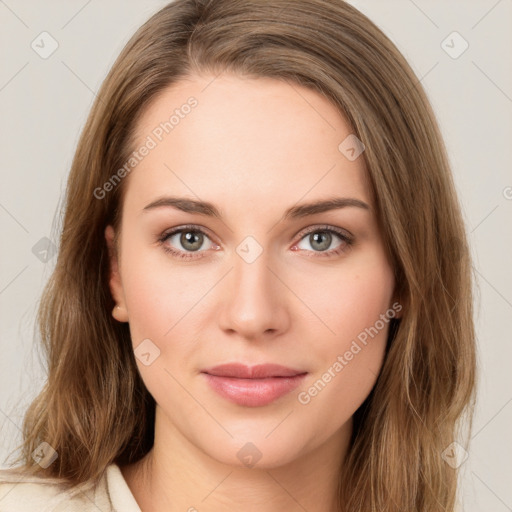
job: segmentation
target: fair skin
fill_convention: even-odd
[[[297,396],[315,384],[360,333],[373,324],[393,305],[394,278],[377,225],[363,158],[350,161],[337,148],[352,131],[331,103],[312,90],[272,79],[250,79],[224,74],[213,80],[213,76],[193,76],[166,89],[147,109],[137,123],[138,146],[175,109],[194,96],[199,104],[149,152],[126,180],[118,256],[111,251],[111,291],[116,302],[115,319],[129,324],[134,349],[148,338],[161,353],[149,366],[136,359],[142,379],[157,403],[154,447],[142,462],[120,468],[142,511],[171,511],[338,511],[337,490],[340,469],[352,431],[352,416],[370,392],[382,367],[388,324],[305,405]],[[208,386],[201,369],[233,361],[249,364],[276,363],[308,372],[300,387],[265,406],[252,407],[231,403]],[[367,204],[369,208],[350,206],[283,220],[283,214],[289,207],[335,197],[355,198]],[[143,210],[150,203],[169,195],[214,203],[222,219],[163,206]],[[176,234],[162,243],[157,240],[171,228],[189,225],[206,233],[195,246]],[[239,255],[236,248],[250,235],[263,251],[251,264]],[[254,445],[262,456],[251,468],[236,454],[248,443]],[[326,225],[353,237],[352,247],[333,232],[322,246]],[[164,246],[192,256],[189,260],[167,253]],[[106,228],[106,240],[113,249],[113,228]]]

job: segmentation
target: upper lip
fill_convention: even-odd
[[[253,379],[275,377],[290,377],[306,373],[308,373],[303,371],[275,364],[262,364],[253,366],[249,366],[239,363],[228,363],[209,368],[202,371],[202,373],[206,373],[211,375],[227,377]]]

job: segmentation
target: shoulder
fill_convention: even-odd
[[[68,512],[81,511],[85,512],[102,510],[104,512],[109,512],[113,510],[109,496],[107,482],[107,475],[111,470],[109,466],[97,486],[93,486],[90,482],[73,487],[63,479],[29,475],[17,468],[0,470],[0,512]]]

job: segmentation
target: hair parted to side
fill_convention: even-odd
[[[44,291],[37,319],[48,364],[48,381],[25,415],[20,458],[26,472],[64,478],[72,485],[99,478],[111,462],[123,464],[140,460],[153,446],[155,403],[138,374],[127,324],[117,323],[110,314],[114,304],[108,285],[109,259],[103,231],[109,222],[118,228],[125,180],[99,200],[94,194],[127,160],[133,149],[134,124],[159,92],[188,75],[228,72],[250,78],[269,77],[311,88],[331,100],[365,146],[364,155],[382,236],[392,265],[404,314],[391,328],[384,364],[374,389],[355,415],[353,438],[346,459],[340,462],[340,504],[349,512],[452,511],[456,500],[457,474],[440,456],[444,449],[461,435],[464,424],[470,432],[475,395],[476,365],[471,262],[462,214],[442,137],[426,94],[414,73],[397,48],[366,16],[342,0],[175,0],[151,17],[134,35],[122,51],[102,85],[79,140],[69,177],[57,265]],[[30,455],[42,441],[58,452],[58,458],[45,470]]]

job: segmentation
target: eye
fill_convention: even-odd
[[[320,256],[320,257],[336,255],[347,251],[353,245],[353,238],[339,229],[328,226],[317,226],[308,230],[302,237],[300,243],[293,246],[305,251],[316,253],[312,256]],[[342,241],[333,248],[332,245],[337,239]],[[305,244],[313,248],[312,249],[300,246]]]
[[[196,226],[183,226],[167,232],[162,235],[159,240],[165,251],[171,253],[178,258],[189,259],[193,259],[201,256],[192,253],[197,253],[214,248],[219,247],[211,241],[206,232]]]
[[[220,248],[217,244],[213,243],[206,232],[198,226],[192,225],[178,227],[164,233],[159,237],[158,241],[162,246],[165,251],[180,259],[194,259],[202,257],[200,253],[207,251],[209,249],[217,250]],[[354,243],[353,238],[338,228],[330,226],[315,226],[302,235],[300,242],[292,247],[291,250],[304,250],[309,253],[313,257],[327,257],[337,255],[347,251]],[[333,248],[332,243],[340,239],[340,243]],[[309,244],[312,249],[302,247],[303,243]]]

